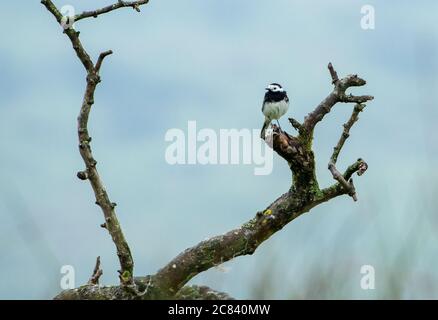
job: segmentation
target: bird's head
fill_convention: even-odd
[[[276,83],[272,83],[268,85],[265,89],[272,92],[284,92],[284,90],[282,86],[280,84]]]

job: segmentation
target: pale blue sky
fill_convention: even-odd
[[[355,72],[368,81],[367,85],[351,92],[375,95],[375,100],[368,104],[340,157],[340,170],[361,156],[369,163],[369,171],[355,182],[360,199],[355,204],[346,196],[320,206],[293,222],[258,249],[253,256],[241,257],[226,265],[227,272],[213,269],[193,279],[191,283],[206,284],[240,298],[258,297],[255,288],[262,278],[269,278],[274,290],[268,296],[274,298],[300,297],[312,283],[315,272],[328,283],[332,297],[370,298],[395,297],[386,289],[394,278],[403,289],[402,297],[438,298],[436,193],[438,176],[435,166],[438,156],[435,122],[438,112],[435,96],[438,86],[437,39],[437,1],[285,1],[188,0],[183,2],[169,1],[151,1],[139,14],[130,9],[120,10],[95,19],[81,21],[76,25],[84,45],[94,58],[102,51],[111,49],[115,52],[105,62],[89,125],[99,169],[112,200],[118,203],[118,214],[134,255],[138,276],[153,273],[182,250],[207,237],[222,233],[243,223],[289,188],[290,174],[287,164],[276,157],[272,175],[253,176],[253,166],[170,166],[164,160],[166,131],[171,128],[186,129],[188,120],[196,120],[199,128],[260,128],[263,120],[260,108],[266,84],[276,81],[283,84],[292,99],[289,115],[301,120],[332,89],[326,65],[331,60],[340,76]],[[75,121],[83,94],[85,74],[66,37],[39,1],[4,2],[0,15],[0,148],[2,156],[0,176],[0,298],[50,298],[59,291],[60,267],[67,264],[75,266],[77,286],[87,281],[97,255],[102,257],[104,284],[116,284],[118,263],[110,237],[99,226],[103,219],[88,184],[78,180],[74,174],[83,167],[77,148]],[[318,163],[318,175],[323,186],[333,182],[326,168],[328,157],[353,106],[340,104],[317,129],[314,147]],[[360,267],[370,263],[376,268],[376,291],[364,291],[359,288]],[[376,29],[365,31],[360,28],[361,8],[365,4],[374,5],[376,14]],[[58,7],[69,3],[79,11],[100,7],[112,1],[55,1]],[[308,295],[323,297],[321,288]]]

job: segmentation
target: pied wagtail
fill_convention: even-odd
[[[271,121],[275,119],[281,131],[282,131],[278,120],[281,117],[286,113],[289,107],[289,99],[286,92],[279,83],[272,83],[265,89],[267,90],[265,94],[262,109],[263,114],[265,115],[265,119],[261,133],[261,138],[265,140],[265,134],[266,130],[271,123]]]

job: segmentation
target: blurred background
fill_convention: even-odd
[[[337,164],[341,171],[361,156],[370,164],[367,174],[355,180],[359,198],[357,204],[345,196],[333,200],[298,218],[259,247],[253,256],[240,257],[196,277],[189,283],[207,285],[238,298],[303,299],[307,298],[368,299],[438,298],[438,209],[437,141],[438,33],[437,1],[279,1],[190,0],[182,1],[152,1],[139,13],[125,8],[94,19],[81,20],[75,26],[93,59],[103,50],[115,51],[104,63],[89,124],[94,154],[111,200],[116,202],[119,219],[132,250],[137,275],[152,274],[184,249],[208,237],[221,234],[247,221],[289,188],[291,179],[287,164],[276,156],[272,175],[254,176],[252,165],[168,165],[163,157],[168,144],[163,137],[169,128],[187,129],[188,120],[196,120],[199,128],[240,128],[259,129],[264,119],[260,111],[265,86],[272,81],[283,84],[292,100],[288,115],[302,120],[332,89],[326,63],[332,61],[340,77],[355,72],[369,82],[351,93],[375,95],[359,118]],[[104,272],[100,282],[116,285],[118,264],[113,243],[106,231],[98,226],[104,221],[89,184],[77,179],[75,174],[84,167],[77,149],[76,121],[85,85],[85,73],[66,36],[39,1],[3,2],[0,14],[0,222],[0,299],[48,299],[60,292],[61,266],[74,266],[76,287],[87,282],[99,254]],[[341,104],[317,127],[314,147],[321,188],[334,182],[325,166],[353,105]],[[71,5],[80,13],[115,1],[55,1],[56,6]],[[375,270],[375,290],[362,290],[360,285],[362,265],[372,265]],[[372,5],[375,10],[375,30],[361,29],[362,5]],[[285,116],[282,126],[292,133]]]

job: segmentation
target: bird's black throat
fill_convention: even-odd
[[[286,91],[281,92],[279,91],[274,92],[268,90],[265,94],[264,99],[264,103],[267,102],[278,102],[284,100],[288,101],[288,99]]]

